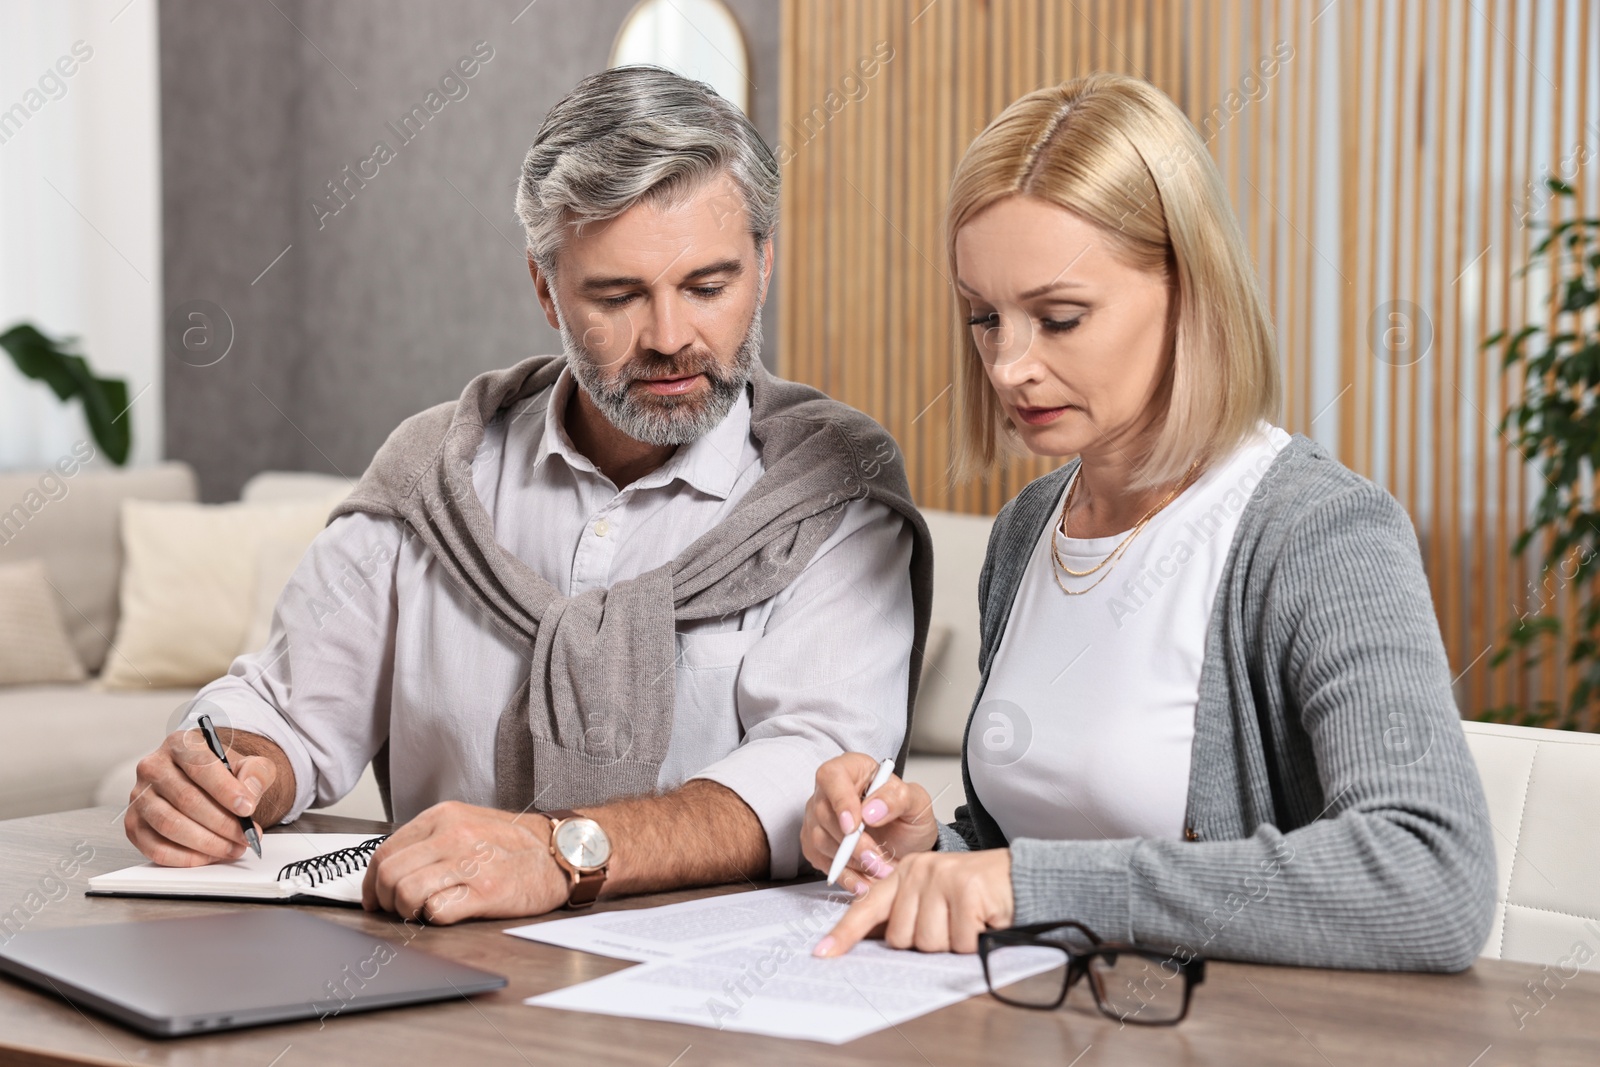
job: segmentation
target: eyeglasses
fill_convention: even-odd
[[[1204,980],[1205,961],[1196,957],[1180,963],[1176,957],[1123,944],[1105,942],[1080,922],[1063,921],[981,932],[977,947],[991,995],[1013,1006],[1049,1010],[1061,1006],[1072,986],[1086,975],[1099,1012],[1121,1022],[1148,1025],[1174,1025],[1186,1016],[1193,987]]]

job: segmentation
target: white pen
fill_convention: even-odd
[[[865,828],[864,819],[844,837],[832,862],[828,873],[827,884],[834,885],[846,866],[851,855]],[[886,783],[894,771],[894,759],[888,758],[883,760],[862,799],[866,800]]]

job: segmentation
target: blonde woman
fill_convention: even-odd
[[[890,946],[973,953],[983,930],[1074,919],[1109,939],[1165,953],[1333,967],[1453,971],[1469,966],[1490,930],[1494,857],[1484,802],[1452,698],[1449,671],[1411,522],[1394,499],[1307,439],[1275,427],[1280,385],[1272,329],[1236,220],[1207,151],[1178,107],[1143,80],[1099,74],[1027,95],[1007,108],[972,144],[953,177],[948,215],[948,260],[971,342],[956,385],[968,465],[987,468],[1016,443],[1041,456],[1077,458],[1027,486],[996,518],[980,583],[982,680],[963,749],[966,804],[948,827],[934,821],[925,788],[896,778],[863,804],[876,761],[851,752],[822,765],[801,834],[806,859],[825,870],[845,832],[867,824],[843,883],[860,897],[815,953],[835,957],[881,926]]]

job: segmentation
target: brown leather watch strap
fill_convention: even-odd
[[[606,871],[601,869],[593,872],[576,872],[567,903],[568,908],[579,908],[589,906],[595,902],[606,879]]]
[[[559,809],[542,813],[552,822],[551,852],[572,877],[572,883],[566,907],[577,908],[589,906],[595,902],[607,877],[606,868],[593,871],[580,871],[568,866],[557,848],[554,838],[556,826],[562,821],[584,818],[580,813],[569,809]]]

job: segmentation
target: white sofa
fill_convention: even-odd
[[[0,749],[0,819],[88,806],[98,784],[110,765],[153,748],[177,707],[192,694],[182,689],[132,693],[103,691],[92,681],[85,684],[0,687],[0,730],[7,741]],[[118,594],[122,560],[119,519],[122,499],[193,501],[196,496],[195,476],[188,466],[172,463],[144,469],[104,472],[98,462],[61,481],[65,493],[25,517],[16,514],[0,549],[0,564],[40,558],[60,596],[63,617],[77,654],[91,675],[99,672],[109,656],[118,618]],[[40,472],[0,473],[0,502],[21,501],[40,481]]]
[[[57,593],[70,639],[91,679],[79,684],[0,686],[0,800],[0,818],[12,818],[103,803],[125,804],[133,781],[133,765],[169,732],[194,689],[106,690],[94,678],[114,655],[123,559],[120,537],[120,510],[124,499],[195,502],[197,492],[195,474],[186,464],[168,463],[142,469],[106,470],[98,461],[55,483],[62,487],[36,511],[7,512],[0,542],[0,564],[40,558]],[[347,482],[319,475],[265,474],[248,483],[242,499],[264,501],[323,495]],[[38,485],[42,471],[0,473],[0,501],[20,501]],[[341,813],[381,817],[383,813],[369,771],[369,779],[338,808]]]

